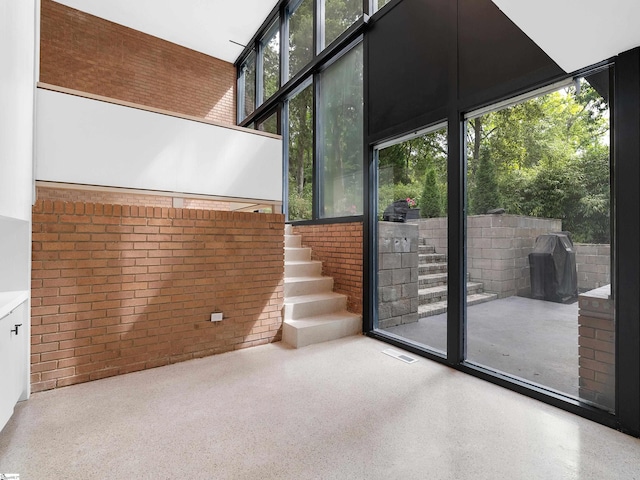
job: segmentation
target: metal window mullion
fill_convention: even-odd
[[[313,76],[313,165],[312,192],[313,190],[312,201],[312,218],[317,219],[322,218],[321,214],[323,210],[322,206],[324,201],[321,185],[323,183],[322,164],[321,160],[324,148],[318,134],[321,128],[321,113],[318,107],[320,103],[321,85],[320,74],[316,73]]]
[[[264,64],[263,60],[264,50],[264,44],[263,39],[256,42],[255,48],[256,54],[256,60],[255,65],[256,71],[255,80],[256,84],[255,101],[255,110],[262,104],[264,100],[263,96],[264,74]]]
[[[280,21],[280,73],[279,77],[278,90],[285,84],[288,79],[288,54],[289,46],[288,11],[284,3],[280,7],[279,19]]]
[[[315,58],[324,48],[325,38],[325,0],[313,0],[314,2],[314,41],[313,57]]]
[[[283,207],[283,212],[285,216],[285,221],[289,221],[288,212],[289,182],[289,147],[290,143],[289,138],[289,98],[283,102],[282,111],[282,117],[280,125],[283,142]]]

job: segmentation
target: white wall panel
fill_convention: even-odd
[[[39,89],[37,93],[37,157],[36,180],[117,187],[276,201],[282,201],[282,140],[237,130],[47,90]]]
[[[29,221],[31,215],[33,150],[33,109],[35,82],[36,22],[36,0],[1,0],[0,5],[0,81],[0,215]]]
[[[607,59],[640,45],[640,30],[637,25],[640,18],[640,2],[636,0],[560,0],[547,0],[525,1],[519,0],[492,0],[498,7],[566,72],[572,72]]]

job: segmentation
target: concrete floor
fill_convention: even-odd
[[[515,296],[468,307],[468,325],[467,360],[554,389],[574,397],[578,397],[578,303],[562,304]],[[422,318],[418,322],[385,329],[387,331],[441,351],[446,351],[446,314]]]
[[[20,480],[65,479],[311,479],[579,479],[640,478],[640,440],[631,437],[425,359],[409,365],[380,352],[390,346],[360,335],[294,350],[279,343],[40,393],[18,406],[13,418],[0,434],[0,473],[20,473]]]

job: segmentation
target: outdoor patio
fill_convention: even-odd
[[[577,397],[578,392],[578,302],[562,304],[514,296],[468,307],[467,334],[467,360],[562,392]],[[437,350],[446,351],[446,325],[447,313],[419,319],[418,322],[386,328],[386,331]]]

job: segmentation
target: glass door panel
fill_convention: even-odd
[[[447,213],[447,127],[439,126],[420,133],[380,145],[374,150],[377,161],[378,302],[377,329],[446,355],[447,335],[447,240],[448,236]]]
[[[614,409],[614,313],[611,284],[610,163],[609,72],[602,71],[555,90],[467,119],[467,222],[466,235],[468,279],[467,286],[467,361],[585,401],[610,411]]]

